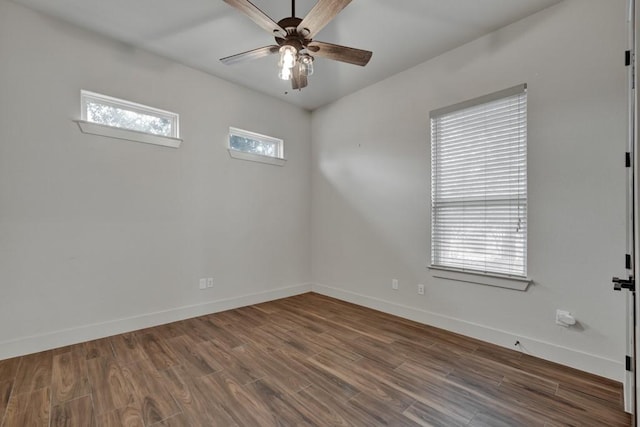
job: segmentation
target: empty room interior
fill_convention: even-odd
[[[634,203],[635,41],[634,0],[476,0],[391,2],[380,0],[161,0],[0,0],[0,426],[246,426],[293,425],[488,426],[635,425],[635,318],[634,267],[636,263]]]

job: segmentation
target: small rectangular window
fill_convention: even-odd
[[[230,129],[229,144],[229,148],[237,151],[282,159],[283,157],[283,140],[231,127]]]
[[[174,138],[179,138],[179,118],[178,114],[120,99],[83,90],[81,94],[81,119],[87,122],[159,136]]]
[[[284,161],[284,140],[248,131],[230,127],[229,136],[229,151],[232,157],[256,161],[276,164],[280,164],[279,161]]]
[[[477,273],[524,277],[527,273],[527,103],[526,84],[463,103],[431,112],[431,172],[432,176],[431,201],[432,216],[431,227],[432,267],[453,269]]]

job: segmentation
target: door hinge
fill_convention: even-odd
[[[625,165],[627,168],[631,167],[631,154],[630,152],[626,152],[625,155]]]
[[[632,267],[631,263],[632,259],[630,254],[626,254],[625,257],[625,268],[627,269],[631,269]]]
[[[632,372],[633,371],[632,364],[632,358],[629,356],[625,356],[625,367],[626,371]]]
[[[626,50],[625,53],[625,66],[630,66],[631,64],[631,52],[630,50]]]
[[[614,284],[614,290],[616,291],[620,291],[623,289],[627,289],[631,291],[635,291],[635,281],[633,277],[629,277],[628,279],[621,279],[617,277],[613,277],[612,281]]]

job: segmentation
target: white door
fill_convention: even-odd
[[[632,426],[637,427],[636,408],[640,407],[639,397],[636,391],[637,378],[636,374],[640,366],[636,354],[640,354],[636,338],[638,333],[636,318],[636,313],[640,313],[640,303],[639,292],[635,292],[635,266],[640,264],[640,240],[639,236],[637,200],[639,200],[637,182],[639,161],[637,148],[638,134],[638,120],[637,113],[638,109],[637,78],[636,74],[637,42],[636,26],[639,16],[635,0],[629,0],[628,21],[628,50],[626,56],[628,75],[629,104],[628,108],[629,118],[628,148],[627,169],[627,251],[627,279],[630,290],[627,294],[626,300],[627,322],[627,332],[626,349],[627,353],[625,383],[625,409],[633,414]]]

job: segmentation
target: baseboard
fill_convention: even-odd
[[[312,284],[312,290],[317,293],[384,312],[421,323],[447,330],[494,344],[507,348],[513,349],[513,345],[516,341],[520,341],[522,351],[527,354],[624,383],[624,366],[620,362],[566,347],[482,325],[416,308],[407,306],[352,292],[320,284]]]
[[[312,284],[301,284],[293,286],[280,288],[264,292],[256,293],[230,298],[212,301],[124,318],[41,334],[0,342],[0,360],[47,350],[77,343],[133,331],[199,316],[288,297],[312,291]]]
[[[311,291],[422,323],[458,333],[507,348],[513,348],[513,344],[517,339],[521,344],[521,350],[528,354],[618,381],[624,382],[624,368],[622,363],[595,355],[528,337],[447,316],[320,284],[302,284],[268,291],[213,301],[98,323],[0,342],[0,360],[137,330],[203,315],[293,296]]]

